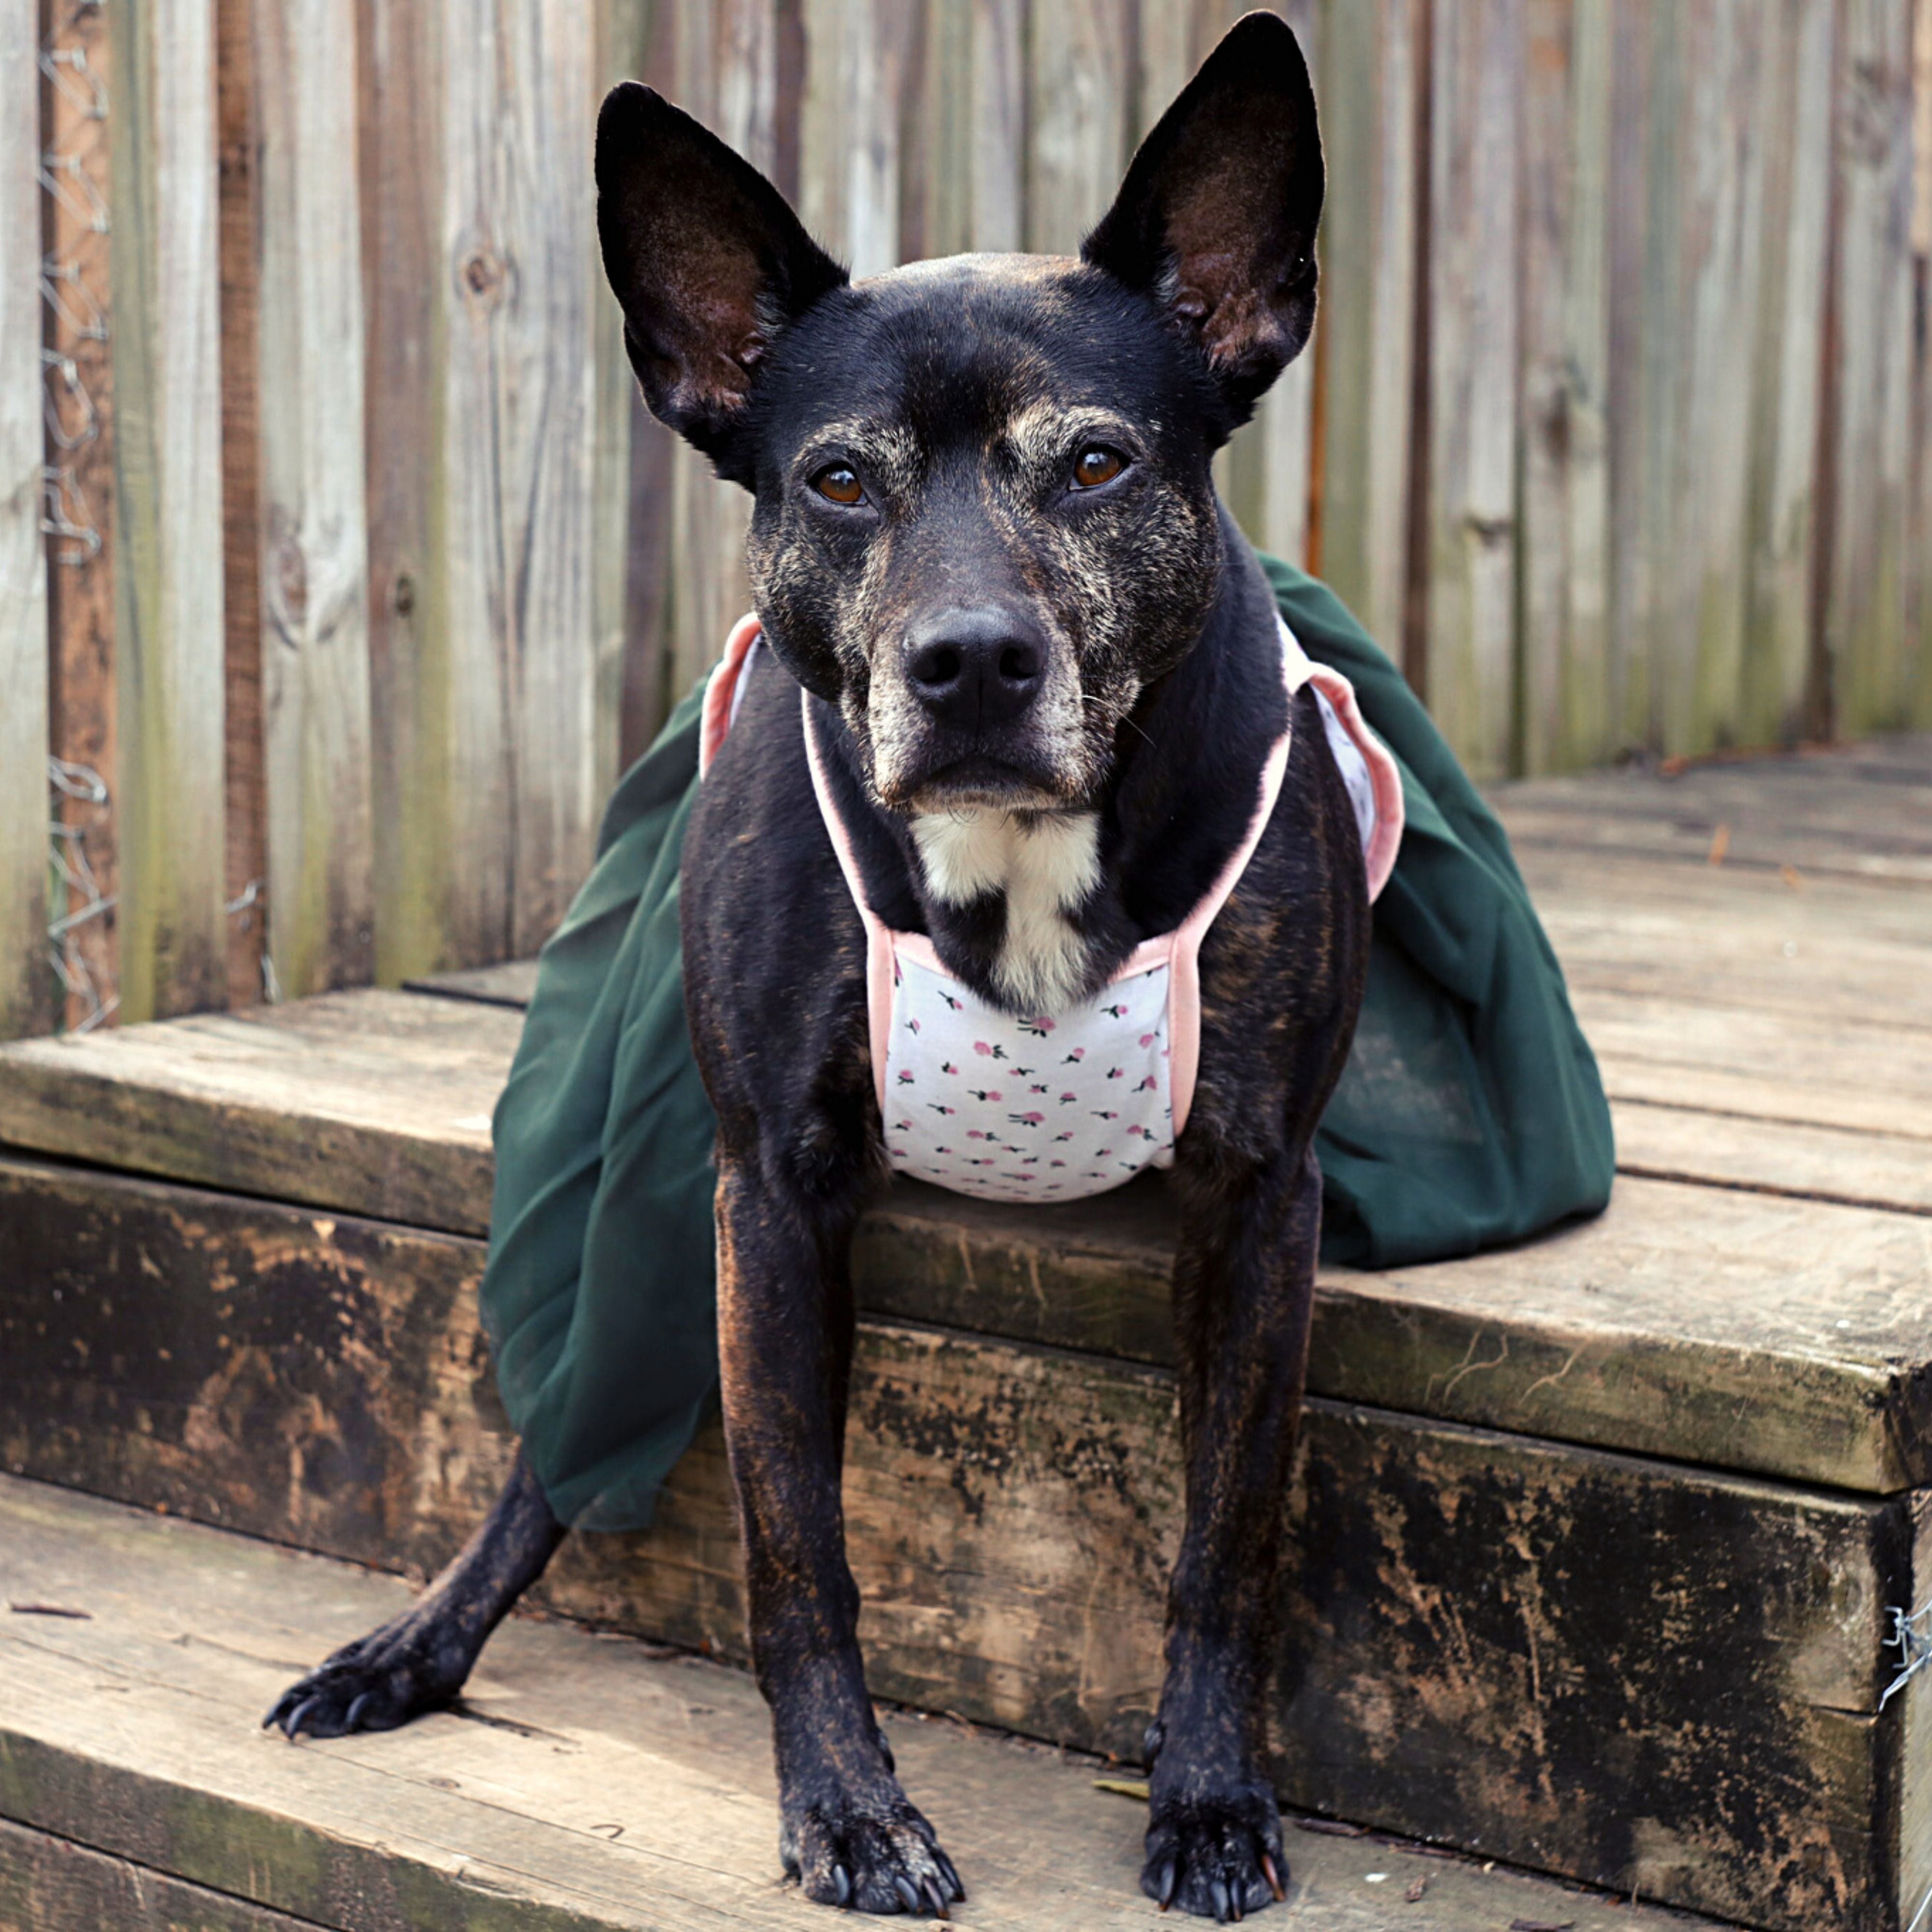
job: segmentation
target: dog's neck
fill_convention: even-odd
[[[1102,986],[1139,940],[1173,930],[1206,893],[1252,820],[1262,766],[1286,720],[1274,602],[1251,549],[1224,516],[1227,561],[1221,591],[1197,644],[1174,671],[1144,694],[1123,734],[1109,783],[1091,808],[1058,813],[1016,813],[982,806],[896,819],[866,801],[842,728],[833,727],[832,785],[874,908],[889,926],[927,933],[944,964],[983,999],[1011,1012],[1056,1014]]]
[[[1100,814],[1095,810],[1024,814],[988,807],[966,807],[956,812],[919,814],[910,823],[935,948],[945,959],[950,949],[940,934],[951,916],[995,894],[1004,902],[1001,932],[988,968],[976,947],[967,956],[988,972],[1001,1005],[1033,1013],[1058,1015],[1089,988],[1091,944],[1082,916],[1102,886]]]

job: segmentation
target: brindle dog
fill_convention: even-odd
[[[915,265],[853,285],[754,169],[648,88],[622,86],[605,102],[597,140],[600,236],[650,406],[755,497],[748,561],[768,644],[690,824],[681,886],[690,1034],[717,1116],[718,1290],[725,1426],[739,1498],[755,1669],[774,1715],[784,1864],[813,1900],[874,1912],[944,1912],[964,1892],[933,1829],[903,1792],[866,1693],[840,1509],[841,1454],[855,1316],[848,1256],[856,1221],[886,1174],[869,1052],[863,932],[811,790],[798,692],[805,688],[872,905],[892,928],[928,933],[946,967],[997,1006],[1030,1013],[1092,992],[1142,939],[1171,931],[1208,890],[1250,822],[1265,754],[1287,720],[1273,602],[1252,554],[1216,500],[1209,463],[1310,334],[1322,174],[1312,93],[1292,33],[1259,14],[1235,26],[1138,151],[1114,207],[1074,259],[979,256]],[[1162,1905],[1234,1919],[1282,1895],[1287,1872],[1268,1763],[1266,1718],[1282,1508],[1301,1396],[1321,1204],[1312,1136],[1348,1048],[1364,982],[1369,922],[1358,833],[1311,694],[1295,698],[1289,771],[1261,844],[1202,948],[1199,1078],[1173,1174],[1181,1227],[1174,1288],[1187,1522],[1171,1593],[1143,1886]],[[563,1534],[523,1463],[487,1525],[417,1606],[292,1688],[270,1715],[292,1736],[387,1727],[455,1696],[484,1638]]]

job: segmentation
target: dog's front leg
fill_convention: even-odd
[[[812,1900],[875,1912],[937,1913],[965,1893],[932,1826],[904,1796],[867,1693],[856,1629],[860,1599],[846,1558],[839,1479],[854,1323],[849,1264],[852,1215],[721,1150],[718,1196],[720,1339],[725,1426],[739,1507],[752,1641],[758,1680],[772,1712],[782,1810],[781,1857]]]
[[[1305,1143],[1233,1178],[1189,1177],[1174,1282],[1180,1417],[1186,1473],[1186,1527],[1168,1601],[1166,1676],[1159,1716],[1150,1731],[1150,1815],[1142,1886],[1152,1898],[1198,1914],[1235,1920],[1282,1894],[1287,1872],[1268,1764],[1267,1714],[1285,1500],[1304,1385],[1320,1212],[1320,1173]]]

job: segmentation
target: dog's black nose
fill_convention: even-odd
[[[1029,621],[1012,609],[982,607],[942,610],[915,622],[906,639],[906,669],[913,690],[928,712],[944,724],[966,730],[1009,722],[1027,709],[1040,688],[1044,655],[1043,640]]]

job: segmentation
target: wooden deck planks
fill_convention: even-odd
[[[727,1926],[810,1928],[823,1916],[778,1885],[767,1721],[752,1685],[740,1672],[530,1619],[514,1618],[492,1641],[461,1714],[434,1716],[402,1732],[292,1748],[254,1729],[295,1658],[316,1655],[399,1608],[406,1592],[393,1580],[26,1484],[2,1483],[6,1590],[74,1597],[94,1612],[86,1623],[0,1617],[6,1810],[33,1825],[0,1828],[0,1900],[22,1868],[17,1847],[28,1830],[64,1834],[92,1852],[140,1861],[144,1886],[214,1888],[234,1915],[184,1921],[216,1932],[280,1932],[274,1911],[358,1932],[439,1932],[514,1924],[532,1932]],[[882,1718],[912,1795],[935,1819],[973,1893],[970,1922],[1039,1932],[1072,1924],[1105,1928],[1145,1924],[1150,1909],[1134,1894],[1142,1809],[1094,1787],[1106,1766],[890,1710]],[[1382,1932],[1393,1908],[1414,1932],[1493,1932],[1514,1920],[1571,1924],[1580,1932],[1664,1932],[1682,1918],[1390,1843],[1297,1832],[1290,1825],[1293,1892],[1273,1920],[1334,1932]],[[52,1932],[105,1923],[160,1932],[136,1918],[52,1920]]]

